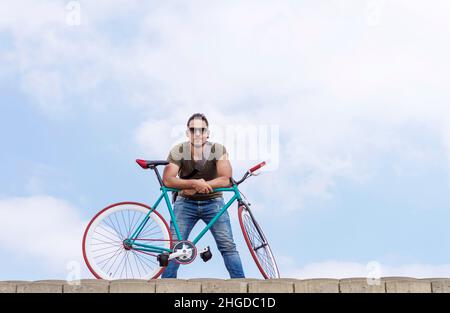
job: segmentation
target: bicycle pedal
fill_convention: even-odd
[[[201,257],[204,262],[205,262],[209,261],[212,257],[212,254],[210,250],[210,249],[209,245],[207,248],[203,249],[203,250],[200,254]]]
[[[157,261],[159,262],[159,266],[161,267],[165,267],[168,266],[169,260],[169,254],[165,253],[157,255]]]

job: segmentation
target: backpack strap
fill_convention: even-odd
[[[196,162],[194,168],[200,171],[203,169],[206,162],[209,158],[211,151],[212,147],[212,143],[206,141],[204,150],[202,154],[202,159]]]
[[[204,150],[202,154],[202,159],[198,161],[196,161],[192,172],[184,176],[180,176],[181,179],[187,179],[192,178],[192,177],[203,169],[206,163],[206,162],[209,158],[211,151],[212,147],[212,143],[206,141]]]
[[[206,141],[204,150],[202,154],[202,159],[198,161],[195,162],[194,168],[189,174],[182,176],[179,177],[182,179],[189,179],[191,178],[203,169],[206,163],[206,162],[209,158],[213,144],[209,142],[207,142]],[[173,192],[172,195],[172,203],[174,203],[178,194],[178,192]]]

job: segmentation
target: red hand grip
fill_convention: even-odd
[[[249,170],[250,173],[252,173],[260,168],[265,165],[266,165],[266,164],[265,160],[264,162],[259,163],[261,164],[256,165]]]

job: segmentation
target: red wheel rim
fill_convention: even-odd
[[[86,239],[89,230],[92,224],[97,217],[106,211],[116,206],[129,204],[132,205],[137,205],[145,208],[151,211],[151,207],[141,203],[135,202],[120,202],[111,205],[103,209],[96,214],[91,220],[85,230],[83,237],[82,243],[82,247],[83,257],[86,264],[91,273],[98,279],[102,279],[94,270],[88,260],[85,247]],[[165,226],[168,232],[170,241],[170,247],[172,247],[173,243],[172,233],[171,235],[170,229],[165,219],[161,215],[160,213],[155,210],[151,213],[154,213],[161,219]],[[160,276],[165,269],[163,266],[160,271],[154,275],[151,279],[155,279]]]
[[[241,205],[238,209],[238,215],[241,228],[245,240],[252,257],[256,264],[259,270],[265,279],[270,279],[266,272],[261,265],[259,260],[254,250],[249,237],[245,228],[244,222],[242,217],[245,207]],[[273,259],[275,268],[277,274],[279,277],[279,274],[278,267],[274,258]],[[269,246],[268,246],[272,256],[273,257],[273,255]]]

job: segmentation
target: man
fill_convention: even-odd
[[[169,163],[164,169],[163,182],[165,186],[182,190],[174,203],[174,212],[179,228],[182,240],[187,240],[190,233],[199,219],[203,220],[207,225],[225,205],[222,192],[212,192],[213,188],[229,187],[232,170],[225,147],[221,144],[208,142],[209,135],[208,120],[203,114],[197,113],[189,118],[187,124],[188,129],[185,133],[190,140],[179,144],[172,148],[167,159]],[[240,257],[237,251],[234,241],[228,212],[226,210],[210,229],[224,260],[225,265],[231,278],[245,278]],[[178,269],[180,265],[172,259],[163,273],[161,278],[176,278]],[[173,237],[176,237],[173,221],[170,221],[170,229]],[[193,176],[188,179],[177,178],[178,173],[180,177]],[[210,149],[209,157],[204,153]],[[198,167],[199,162],[204,166]],[[196,166],[198,171],[193,171]]]

